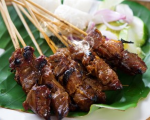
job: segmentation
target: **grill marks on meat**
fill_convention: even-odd
[[[147,69],[147,68],[143,60],[140,59],[142,58],[139,58],[136,54],[132,53],[132,54],[127,51],[123,51],[123,53],[122,62],[119,64],[122,64],[118,67],[122,69],[126,72],[126,73],[134,75],[137,74],[143,74]],[[132,72],[132,73],[129,72],[133,71]],[[127,69],[124,69],[125,68]]]
[[[26,110],[30,109],[39,115],[47,120],[50,120],[50,107],[52,107],[55,113],[59,120],[68,115],[68,111],[73,111],[79,109],[83,111],[88,111],[91,105],[95,103],[104,103],[106,98],[106,94],[102,91],[109,90],[117,90],[123,88],[116,74],[109,66],[105,61],[111,65],[120,68],[126,72],[133,75],[137,74],[141,74],[145,72],[147,68],[145,64],[136,54],[130,53],[123,49],[123,43],[120,41],[111,40],[107,40],[103,37],[99,31],[95,29],[86,36],[85,39],[89,43],[92,48],[89,52],[81,50],[77,47],[71,45],[69,49],[59,49],[58,52],[48,58],[41,56],[37,58],[33,55],[34,50],[32,47],[28,46],[22,49],[17,49],[12,55],[9,60],[11,71],[15,73],[15,80],[20,84],[27,95],[26,101],[22,104]],[[100,56],[101,58],[97,57]]]
[[[112,65],[122,69],[127,72],[129,72],[134,75],[144,73],[147,69],[145,64],[137,55],[124,50],[122,42],[111,40],[107,40],[96,30],[88,35],[85,39],[89,42],[93,49],[86,53],[77,48],[71,45],[69,49],[59,49],[58,52],[48,58],[41,56],[37,58],[33,55],[34,49],[28,46],[23,49],[19,49],[14,52],[9,60],[11,70],[15,72],[15,80],[21,85],[23,89],[27,94],[27,98],[23,105],[25,109],[32,109],[36,113],[47,120],[51,119],[50,118],[50,107],[52,107],[55,113],[59,120],[68,115],[69,110],[74,110],[79,109],[83,111],[88,111],[91,105],[95,103],[104,103],[106,98],[104,90],[114,90],[121,89],[122,86],[116,74],[103,59],[99,58],[97,54],[103,58],[107,61]]]
[[[34,51],[35,50],[31,47],[27,46],[27,47],[20,49],[16,50],[12,55],[9,60],[10,64],[10,69],[11,67],[12,71],[15,71],[15,80],[19,83],[20,83],[23,89],[26,93],[27,94],[27,98],[23,105],[25,109],[25,110],[30,109],[31,109],[40,116],[46,119],[46,120],[50,120],[50,109],[51,97],[50,99],[51,93],[50,91],[45,85],[41,86],[37,86],[38,82],[39,84],[41,80],[41,71],[43,67],[47,64],[47,62],[44,56],[41,56],[37,58],[35,58],[33,53]]]
[[[40,116],[46,119],[46,120],[50,120],[50,109],[51,97],[50,99],[51,93],[50,91],[45,85],[39,86],[34,85],[28,94],[26,100],[23,104],[23,105],[25,109],[26,110],[30,109],[35,113],[36,113]]]
[[[66,90],[73,99],[73,101],[77,104],[80,109],[84,111],[88,111],[90,107],[91,104],[98,102],[103,102],[101,101],[97,101],[102,97],[99,93],[99,97],[97,94],[91,86],[87,84],[83,81],[83,74],[80,70],[79,64],[73,60],[69,57],[68,58],[68,53],[70,54],[69,52],[64,54],[64,52],[60,51],[49,57],[48,61],[52,64],[53,72],[54,70],[54,75],[56,75],[58,79],[59,83],[60,83],[64,86]],[[106,94],[102,95],[105,96],[105,95]]]
[[[94,52],[90,50],[89,53],[90,54],[85,54],[84,51],[81,55],[81,52],[78,48],[78,51],[75,47],[71,46],[70,49],[71,54],[73,58],[80,58],[77,60],[80,60],[85,67],[89,74],[93,74],[92,75],[97,77],[101,82],[104,86],[106,86],[111,90],[115,90],[122,89],[122,85],[119,80],[117,74],[111,69],[107,63],[105,63],[105,61],[97,56]],[[76,57],[77,56],[79,57]]]
[[[52,105],[51,103],[53,109],[55,113],[58,118],[58,120],[60,120],[64,117],[68,115],[69,109],[69,96],[67,92],[65,90],[55,78],[55,77],[53,73],[51,68],[51,64],[49,63],[43,68],[42,73],[42,84],[43,84],[47,85],[50,89],[52,93],[52,98],[51,96],[52,101]]]
[[[146,65],[141,58],[139,58],[136,54],[132,53],[130,53],[123,48],[123,43],[121,41],[111,40],[106,40],[105,37],[102,37],[101,33],[96,29],[92,31],[85,37],[86,42],[87,41],[88,41],[93,50],[101,57],[105,59],[111,66],[119,68],[124,71],[131,75],[142,74],[146,71],[147,67]]]
[[[11,70],[14,71],[15,71],[15,80],[19,83],[20,83],[23,89],[26,93],[28,93],[34,84],[38,82],[41,75],[40,70],[46,63],[46,62],[43,56],[40,56],[40,57],[36,59],[33,54],[34,50],[32,47],[27,46],[27,47],[16,50],[12,55],[9,60]]]

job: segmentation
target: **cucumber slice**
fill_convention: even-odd
[[[133,18],[133,22],[132,23],[128,25],[129,26],[125,28],[120,31],[117,31],[109,29],[105,24],[101,24],[97,26],[97,30],[98,29],[101,31],[109,31],[115,35],[116,35],[118,39],[123,39],[125,40],[134,42],[134,44],[124,44],[124,49],[126,49],[130,52],[138,54],[139,57],[144,58],[145,56],[145,55],[141,49],[141,45],[142,47],[146,42],[146,41],[148,38],[148,32],[147,28],[144,23],[140,18],[134,16]],[[117,21],[115,22],[108,23],[114,26],[118,26],[124,24],[122,23]]]
[[[145,44],[148,37],[148,32],[146,27],[144,23],[140,18],[136,17],[135,18],[134,16],[133,21],[130,25],[129,33],[130,31],[133,35],[134,33],[135,39],[135,41],[134,41],[136,45],[136,46],[140,47],[144,45]]]
[[[98,29],[101,31],[109,31],[115,35],[116,35],[118,39],[123,39],[125,40],[134,42],[134,44],[124,44],[124,49],[126,49],[130,52],[138,54],[139,57],[144,58],[145,56],[145,55],[142,50],[141,47],[142,46],[146,43],[146,41],[148,38],[148,32],[147,28],[144,23],[140,18],[136,17],[134,17],[133,20],[133,22],[125,28],[120,31],[117,31],[109,29],[105,24],[98,25],[97,28]],[[110,24],[114,26],[118,26],[124,24],[122,23],[117,21],[115,22],[111,22]]]
[[[109,29],[105,24],[101,24],[97,26],[97,30],[98,29],[101,31],[105,31],[103,30],[109,31],[118,36],[118,38],[119,40],[122,36],[123,38],[121,39],[129,40],[129,41],[133,41],[136,45],[136,46],[140,47],[144,45],[145,44],[147,39],[148,39],[148,31],[146,26],[143,21],[139,18],[134,16],[133,18],[133,22],[127,27],[120,31],[117,31]],[[122,23],[117,21],[115,22],[111,22],[110,24],[114,26],[118,26],[123,24]],[[133,40],[132,40],[132,36],[135,36]],[[127,34],[130,34],[129,37]],[[126,37],[128,36],[128,38]],[[130,37],[131,35],[131,39]]]
[[[113,30],[109,28],[104,24],[100,24],[96,26],[98,30],[103,31],[110,31],[112,33],[116,36],[117,36],[117,39],[119,39],[119,37],[120,31]],[[119,26],[123,24],[123,23],[116,21],[117,22],[112,22],[108,23],[114,26]]]
[[[147,31],[146,27],[141,19],[137,17],[136,18],[135,16],[133,21],[128,28],[126,28],[120,31],[119,38],[119,39],[123,39],[125,40],[134,42],[134,44],[124,44],[124,49],[126,49],[130,52],[138,54],[138,56],[142,58],[142,60],[145,56],[144,52],[142,51],[141,46],[144,45],[147,39],[147,35],[148,31]]]

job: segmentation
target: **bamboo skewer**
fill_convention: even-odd
[[[1,10],[4,14],[4,15],[8,22],[6,24],[10,25],[9,26],[10,32],[12,37],[11,38],[13,42],[14,45],[15,43],[15,49],[16,49],[20,48],[19,41],[18,43],[17,37],[15,33],[15,30],[13,24],[12,26],[12,22],[7,9],[6,4],[4,0],[1,0]]]
[[[49,46],[52,50],[54,54],[57,50],[57,48],[50,38],[47,36],[42,28],[39,23],[37,24],[36,24],[34,19],[25,11],[27,10],[25,10],[20,6],[18,6],[19,8],[27,17],[34,25],[37,29],[41,32]],[[38,22],[38,21],[37,20],[37,22]]]
[[[22,8],[24,7],[18,6],[19,10],[21,10],[21,12],[23,12],[27,17],[34,25],[43,35],[50,48],[51,48],[54,54],[57,50],[57,47],[56,46],[49,37],[45,34],[43,28],[42,30],[41,26],[39,26],[35,23],[33,19],[28,13],[25,9]]]
[[[47,17],[39,13],[34,9],[32,9],[32,10],[35,14],[39,20],[44,21],[45,19],[48,23],[49,21],[49,24],[47,26],[50,31],[54,34],[55,34],[55,36],[59,38],[64,45],[68,47],[68,42],[69,42],[65,36],[58,34],[61,33],[57,31],[53,26],[54,25],[50,25],[53,24],[57,26],[59,26],[59,24],[54,22]],[[32,22],[33,24],[33,20],[31,20],[31,18],[28,14],[23,8],[19,6],[19,7],[21,10]],[[25,5],[17,1],[13,1],[13,2],[22,6],[25,7]],[[42,19],[40,18],[44,18],[44,20]],[[35,24],[34,24],[35,26],[37,25]],[[71,44],[70,42],[69,44]]]
[[[14,24],[12,24],[14,27],[14,29],[18,38],[21,43],[24,48],[26,45],[23,39],[19,33],[17,29]]]
[[[6,25],[6,26],[9,32],[10,35],[13,42],[13,45],[14,45],[15,49],[21,48],[16,45],[17,42],[19,43],[17,39],[18,36],[19,39],[21,43],[25,47],[26,45],[25,42],[23,40],[17,29],[16,28],[10,19],[11,22],[8,22],[8,17],[6,16],[6,13],[5,13],[6,11],[4,9],[3,5],[1,4],[1,2],[0,2],[0,11],[1,11],[3,18]],[[16,39],[13,38],[13,34],[12,34],[12,31],[11,31],[10,26],[12,26],[15,31],[14,33],[15,35],[17,34],[17,36]],[[9,14],[8,15],[10,17]],[[15,34],[15,33],[17,33]],[[42,54],[41,55],[42,55]]]
[[[72,30],[74,29],[70,30],[71,27],[66,24],[64,24],[60,22],[60,23],[52,21],[52,20],[38,12],[36,9],[32,8],[33,13],[37,16],[38,16],[43,19],[47,22],[49,22],[57,26],[58,28],[59,26],[61,30],[66,29],[68,26],[69,28],[69,32],[71,32],[72,31],[72,33],[78,35],[78,31],[73,31]],[[12,1],[15,3],[22,6],[23,7],[24,7],[26,6],[22,3],[18,1]],[[84,38],[81,36],[77,36],[82,39]],[[83,30],[83,32],[84,32],[84,31]]]
[[[15,40],[12,35],[9,24],[7,20],[3,10],[2,7],[1,2],[0,4],[0,8],[1,14],[3,18],[5,24],[7,28],[12,41],[15,48],[16,49],[18,49],[18,45],[17,47],[16,44]]]
[[[85,36],[88,34],[82,30],[81,30],[75,26],[66,21],[62,19],[50,12],[40,6],[33,2],[29,0],[25,0],[28,2],[39,9],[43,11],[49,15],[55,18],[61,22],[65,25],[70,27],[77,31]],[[25,5],[15,0],[14,1],[14,2],[24,7],[25,7]]]
[[[61,34],[61,32],[58,31],[57,29],[54,28],[52,28],[52,25],[51,24],[48,24],[48,26],[47,27],[49,28],[49,30],[51,30],[51,32],[53,32],[54,34],[56,33],[57,34],[57,36],[66,47],[69,47],[69,45],[73,45],[74,46],[74,44],[70,42],[67,38]],[[51,29],[52,29],[52,30]]]
[[[86,36],[87,34],[87,33],[81,30],[68,22],[61,18],[55,15],[44,8],[43,8],[37,4],[33,2],[30,0],[25,0],[28,2],[41,10],[42,10],[46,13],[55,18],[63,23],[68,25],[80,33]]]
[[[66,28],[68,27],[71,28],[67,25],[62,23],[62,24],[57,23],[59,22],[55,22],[51,20],[47,17],[38,12],[37,10],[33,9],[32,8],[33,13],[37,16],[37,15],[42,18],[47,22],[50,22],[59,27]],[[22,7],[26,7],[25,6],[23,3],[16,1],[12,1],[15,3],[22,6]],[[78,31],[74,31],[72,32],[76,32]]]
[[[1,2],[0,1],[0,10],[2,14],[3,18],[7,28],[12,40],[13,44],[15,48],[15,49],[19,49],[21,47],[16,44],[17,42],[19,44],[18,40],[17,39],[17,38],[18,37],[22,45],[25,47],[26,45],[18,31],[15,26],[11,20],[11,18],[8,22],[8,16],[10,19],[9,12],[6,17],[6,7],[5,9]],[[11,26],[14,31],[12,31],[11,31],[10,27],[11,29]],[[15,36],[17,35],[18,36],[14,38],[14,36],[12,35],[16,35]],[[11,33],[13,32],[13,34]]]
[[[3,9],[2,8],[4,7],[1,6],[0,8],[3,10],[1,10],[2,12],[3,18],[4,20],[10,35],[11,36],[12,36],[12,31],[11,33],[9,25],[13,26],[13,27],[18,38],[23,46],[24,48],[26,45],[23,39],[19,33],[17,29],[13,23],[11,22],[13,21],[9,22],[8,23],[7,18],[5,13]],[[16,42],[18,42],[17,38],[16,40],[15,38],[15,43],[14,41],[12,37],[11,37],[14,45],[15,49],[18,49],[20,47],[16,47]],[[8,13],[8,15],[9,15],[9,14]]]
[[[50,24],[47,25],[49,26],[47,26],[50,31],[57,37],[59,38],[57,39],[61,39],[60,40],[64,45],[68,47],[68,43],[63,39],[63,36],[62,38],[59,32],[56,32],[55,28]]]
[[[55,45],[49,37],[47,36],[39,23],[39,22],[33,13],[31,9],[32,8],[33,10],[33,7],[31,6],[29,7],[26,2],[25,0],[22,0],[27,9],[31,15],[33,19],[36,23],[40,30],[40,31],[46,40],[48,44],[49,44],[51,49],[52,49],[53,53],[56,53],[57,49],[55,46]]]
[[[17,39],[18,36],[18,39],[19,39],[23,46],[25,47],[26,45],[18,31],[13,23],[11,20],[7,9],[5,1],[3,1],[3,3],[4,5],[3,5],[4,6],[3,9],[5,9],[4,11],[5,13],[4,14],[8,15],[6,16],[6,19],[10,20],[8,22],[9,25],[12,26],[12,29],[14,29],[13,33],[10,34],[13,35],[13,33],[14,33],[15,36],[14,38],[15,38],[15,41],[19,45],[19,43]],[[9,28],[11,30],[11,28]],[[16,37],[17,34],[17,37]],[[9,22],[10,21],[10,22]],[[14,32],[15,32],[15,33]]]
[[[26,8],[30,14],[34,21],[39,27],[40,25],[37,19],[33,13],[30,7],[32,6],[29,7],[28,2],[27,4],[25,0],[20,0],[23,1],[24,4]]]
[[[74,44],[69,41],[68,40],[66,37],[60,34],[59,33],[61,32],[57,32],[59,31],[55,29],[52,24],[57,25],[55,26],[59,26],[59,24],[52,21],[48,18],[38,12],[31,6],[30,5],[30,11],[29,11],[36,20],[36,17],[39,19],[39,20],[44,21],[45,20],[49,22],[47,25],[48,29],[59,38],[64,45],[68,47],[68,45],[72,45]],[[24,0],[24,4],[20,2],[16,1],[12,1],[15,3],[19,5],[22,5],[20,6],[18,6],[21,11],[27,16],[34,25],[38,28],[33,19],[34,18],[30,18],[32,17],[21,7],[22,6],[26,8],[28,7],[29,9],[29,6],[26,5]],[[34,14],[37,16],[35,17],[33,14],[33,13],[34,11]],[[67,26],[69,24],[63,24]],[[44,20],[42,19],[40,18],[44,18]],[[60,19],[59,20],[62,22]],[[73,26],[72,24],[71,26]],[[87,36],[87,33],[86,34]]]
[[[50,22],[48,25],[47,23],[47,28],[59,39],[60,39],[61,42],[66,46],[68,46],[68,42],[67,44],[66,42],[59,33],[60,32],[56,32],[56,31],[52,24]],[[39,17],[40,16],[37,16],[38,18],[39,19],[44,22],[44,20],[41,20]]]
[[[12,3],[15,9],[23,24],[30,37],[37,49],[40,55],[44,55],[43,54],[38,44],[35,39],[35,38],[32,33],[24,18],[17,6],[18,5],[16,5],[13,3]]]
[[[16,50],[17,49],[19,48],[16,46],[16,42],[19,40],[13,38],[12,33],[10,29],[9,23],[10,24],[12,24],[8,22],[6,15],[3,9],[2,10],[3,7],[2,6],[0,7],[1,9],[2,16],[3,18],[7,28],[12,40],[13,44]],[[12,25],[13,27],[17,35],[17,36],[21,42],[23,46],[26,46],[25,42],[23,40],[18,31],[14,25],[13,23]],[[14,42],[14,40],[15,40],[15,41]]]
[[[1,8],[0,6],[1,10],[1,12],[5,23],[11,37],[13,44],[16,50],[17,49],[20,47],[16,46],[17,41],[18,43],[17,37],[15,40],[13,37],[12,30],[11,32],[10,25],[12,25],[13,29],[14,29],[17,36],[24,47],[26,46],[26,45],[18,31],[15,26],[12,22],[12,20],[10,24],[8,21],[8,16],[7,18],[6,14],[4,10],[4,8],[1,4]]]

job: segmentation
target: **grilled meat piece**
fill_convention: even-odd
[[[86,84],[83,80],[83,75],[79,69],[79,64],[66,55],[64,54],[65,53],[60,51],[54,54],[55,55],[50,56],[48,62],[50,62],[52,65],[54,75],[58,78],[59,82],[60,83],[64,86],[66,90],[73,99],[73,101],[77,104],[80,109],[84,111],[88,111],[90,107],[90,105],[94,103],[99,102],[101,103],[103,101],[97,101],[100,100],[98,97],[103,97],[101,96],[97,96],[96,92],[92,89],[92,87]]]
[[[93,50],[102,58],[106,60],[111,66],[119,68],[124,71],[132,75],[138,74],[142,74],[146,71],[147,67],[146,65],[141,58],[139,58],[136,54],[128,52],[123,48],[123,43],[121,41],[113,40],[106,40],[106,38],[104,37],[102,37],[101,33],[96,29],[95,29],[89,33],[88,36],[85,37],[85,40],[88,41]]]
[[[138,54],[130,53],[129,52],[125,50],[125,51],[122,52],[123,57],[122,58],[121,60],[123,61],[120,63],[120,66],[117,66],[122,69],[126,72],[126,73],[134,75],[137,74],[143,74],[147,69],[147,68],[144,62],[141,58],[136,55]]]
[[[31,109],[34,113],[36,113],[40,116],[44,118],[46,119],[44,120],[50,120],[50,111],[51,97],[51,93],[50,91],[45,85],[39,86],[34,85],[30,91],[27,95],[26,101],[23,103],[24,109],[25,107],[25,110]]]
[[[72,53],[71,56],[75,59],[76,59],[80,60],[85,67],[89,74],[93,74],[92,75],[97,77],[98,79],[99,80],[100,80],[102,84],[106,86],[111,90],[115,90],[122,89],[122,85],[119,80],[117,74],[111,69],[107,63],[105,63],[105,61],[97,56],[92,50],[88,50],[90,51],[87,53],[82,52],[82,55],[81,52],[83,50],[77,49],[73,46],[70,47],[70,52]]]
[[[11,70],[14,71],[15,71],[15,80],[20,84],[21,84],[22,87],[25,92],[28,93],[34,84],[38,82],[39,79],[41,74],[40,71],[45,64],[47,63],[43,56],[40,56],[40,57],[36,59],[34,55],[33,56],[34,49],[32,47],[28,46],[27,47],[18,49],[14,52],[13,53],[9,60]]]
[[[42,84],[47,85],[51,91],[52,93],[52,107],[58,119],[59,120],[60,120],[64,117],[68,115],[69,109],[69,96],[67,92],[65,90],[55,78],[55,76],[54,76],[51,68],[51,64],[49,63],[43,68],[42,73]]]

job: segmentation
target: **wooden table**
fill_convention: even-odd
[[[149,2],[147,1],[143,2],[145,1],[138,1],[138,2],[146,7],[150,10],[150,0]]]

